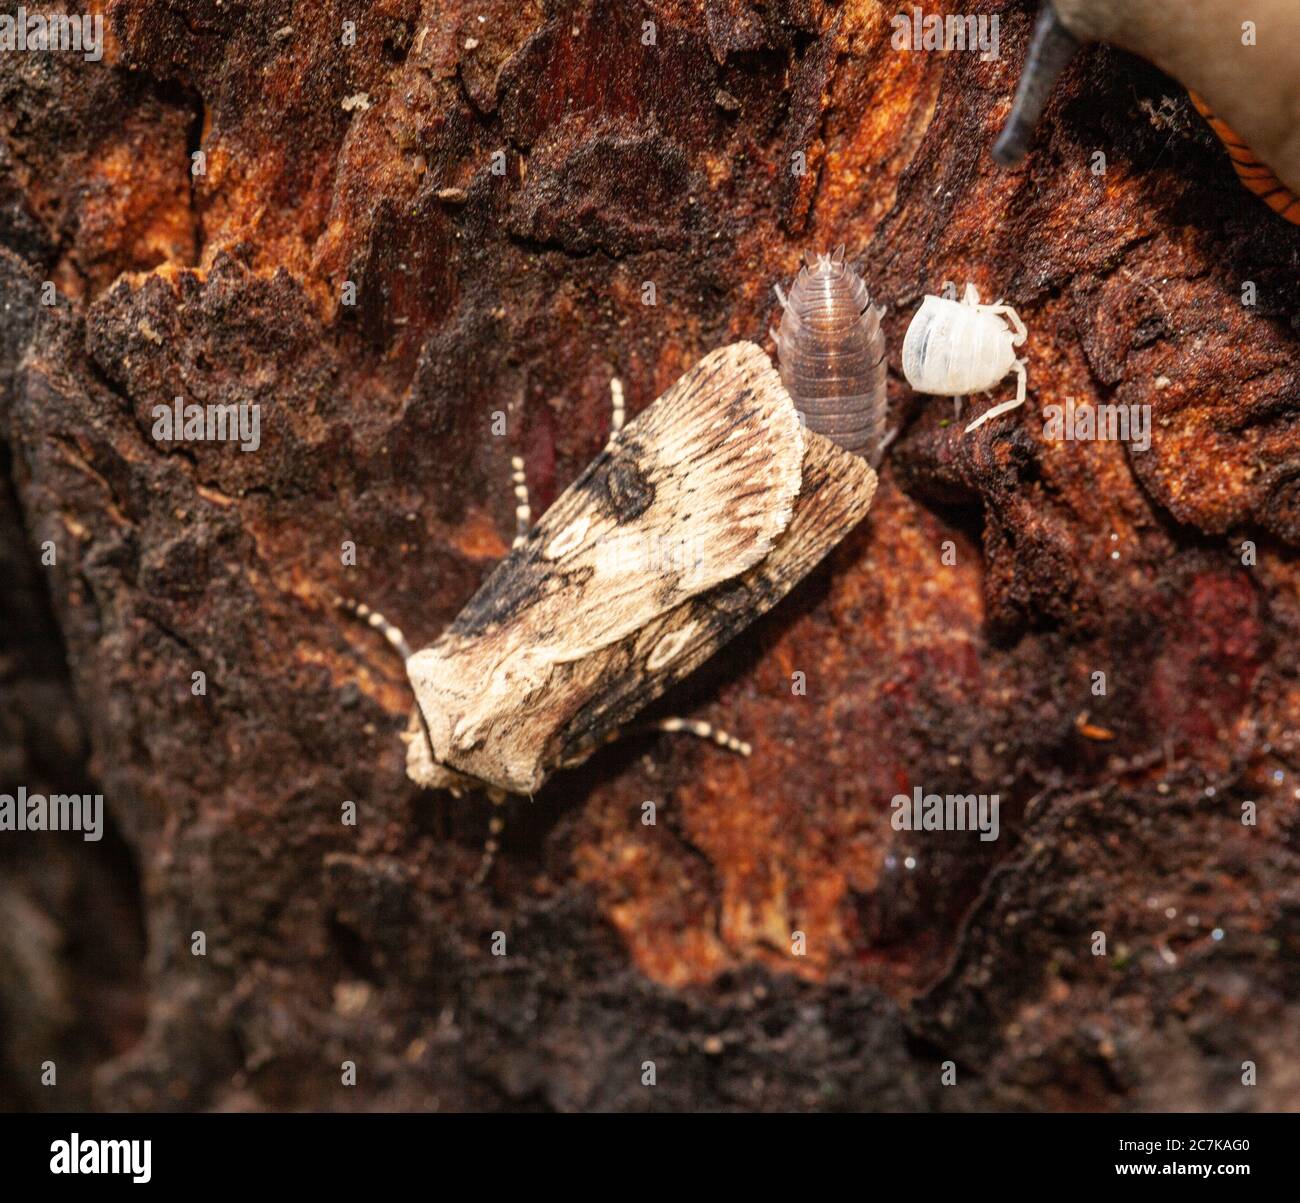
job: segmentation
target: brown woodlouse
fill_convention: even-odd
[[[780,376],[808,428],[877,465],[881,454],[886,406],[885,338],[879,321],[885,310],[873,307],[864,281],[845,258],[842,244],[831,254],[818,254],[814,263],[805,260],[787,296],[779,286],[774,289],[784,311],[779,328],[770,331],[777,348]]]

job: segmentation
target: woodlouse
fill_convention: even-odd
[[[983,305],[974,284],[967,283],[961,302],[928,294],[905,334],[902,357],[904,373],[910,385],[919,392],[958,397],[990,390],[1011,371],[1018,375],[1016,399],[996,405],[966,427],[967,432],[1025,402],[1027,385],[1025,361],[1016,357],[1016,349],[1027,339],[1027,330],[1014,309],[1001,303]]]
[[[885,338],[880,324],[883,308],[873,307],[865,283],[855,269],[846,263],[842,244],[831,254],[818,254],[814,263],[804,261],[787,297],[779,286],[774,290],[784,310],[779,328],[770,331],[777,348],[780,376],[808,428],[877,465],[881,454],[886,404]]]

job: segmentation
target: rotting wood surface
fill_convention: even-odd
[[[1300,734],[1300,234],[1251,198],[1179,86],[1136,58],[1094,46],[1066,73],[1024,168],[1001,172],[987,154],[1014,90],[1032,16],[1022,3],[967,6],[1001,16],[1002,56],[895,52],[885,4],[339,4],[274,12],[142,0],[104,5],[109,45],[102,64],[67,54],[8,55],[0,72],[0,380],[7,483],[1,503],[3,787],[102,790],[113,828],[102,842],[0,837],[0,1096],[9,1107],[1293,1108],[1300,1104]],[[847,242],[887,318],[893,444],[869,518],[811,578],[655,709],[712,720],[754,744],[749,761],[685,738],[634,739],[514,805],[491,889],[472,891],[488,808],[408,786],[398,736],[411,699],[384,643],[331,607],[335,592],[359,596],[427,644],[457,612],[510,542],[509,456],[523,454],[539,513],[605,442],[609,376],[620,374],[636,414],[704,353],[736,338],[763,340],[800,253]],[[900,376],[901,338],[923,294],[968,281],[1016,306],[1029,328],[1029,404],[967,437],[948,400],[915,396]],[[893,831],[889,799],[913,790],[1001,795],[1000,839]],[[260,448],[155,441],[152,410],[174,399],[261,405]],[[1151,448],[1045,439],[1042,407],[1065,401],[1152,406]],[[55,1100],[30,1069],[52,1045],[68,1067]],[[366,1067],[355,1090],[338,1087],[343,1058]],[[639,1080],[643,1060],[661,1066],[652,1100]],[[939,1087],[942,1060],[962,1067],[956,1087]]]

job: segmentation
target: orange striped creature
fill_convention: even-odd
[[[1285,186],[1271,169],[1261,161],[1231,127],[1218,116],[1195,91],[1188,91],[1193,104],[1223,143],[1237,175],[1245,187],[1261,199],[1271,208],[1290,222],[1300,225],[1300,197]]]
[[[995,160],[1007,166],[1025,155],[1034,128],[1058,75],[1081,45],[1090,41],[1105,41],[1139,54],[1188,85],[1192,101],[1222,141],[1243,184],[1286,220],[1300,225],[1300,90],[1300,0],[1194,0],[1184,0],[1174,5],[1125,0],[1044,0],[1010,117],[993,149]]]

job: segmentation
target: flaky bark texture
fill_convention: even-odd
[[[68,53],[11,53],[0,64],[0,384],[3,390],[3,789],[102,791],[111,817],[105,839],[0,832],[0,1070],[8,1106],[144,1108],[1271,1108],[1300,1106],[1300,650],[1300,234],[1249,197],[1177,84],[1132,57],[1093,47],[1067,72],[1024,169],[1000,172],[986,153],[1011,99],[1032,16],[1021,2],[964,6],[1001,17],[1001,58],[894,50],[889,6],[864,0],[233,4],[109,0],[104,62]],[[705,352],[738,338],[763,339],[800,254],[844,241],[887,314],[892,445],[871,515],[806,582],[655,709],[707,719],[754,743],[749,761],[683,736],[626,741],[508,808],[503,854],[486,888],[472,889],[489,807],[410,787],[398,735],[411,702],[400,664],[377,636],[333,609],[335,592],[362,598],[427,645],[463,605],[510,542],[509,456],[523,454],[539,513],[604,444],[610,375],[620,374],[636,414]],[[1030,404],[967,437],[948,400],[914,396],[898,371],[904,329],[923,294],[970,280],[1028,322]],[[152,409],[174,399],[261,405],[260,449],[154,439]],[[890,798],[913,790],[1001,796],[1001,838],[893,830]],[[1048,440],[1041,410],[1065,399],[1153,406],[1152,446]]]

